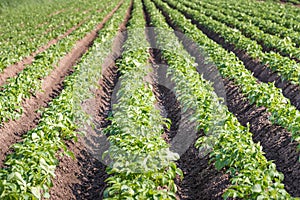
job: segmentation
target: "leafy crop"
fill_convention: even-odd
[[[82,101],[93,96],[92,87],[98,87],[98,81],[101,75],[101,67],[105,57],[112,51],[106,50],[111,47],[113,36],[117,33],[119,24],[122,22],[124,14],[129,5],[128,3],[124,3],[114,15],[112,20],[99,32],[99,37],[95,42],[91,50],[84,57],[80,64],[75,67],[75,72],[64,80],[64,89],[59,96],[49,103],[49,107],[42,110],[42,116],[38,126],[27,133],[22,142],[13,145],[14,152],[6,157],[5,168],[0,170],[0,199],[34,199],[49,198],[49,188],[52,187],[52,178],[55,177],[55,170],[58,163],[57,155],[59,150],[72,157],[72,152],[69,152],[63,141],[67,139],[76,139],[78,128],[89,119],[81,107]],[[106,8],[108,13],[116,4],[116,1]],[[106,27],[110,29],[110,32],[105,31]],[[107,14],[103,12],[103,17]]]
[[[148,48],[149,45],[146,39],[144,31],[145,21],[143,14],[142,5],[141,1],[134,1],[132,16],[129,22],[128,29],[128,37],[124,45],[124,51],[120,60],[116,63],[119,68],[121,74],[121,84],[117,96],[118,102],[113,107],[113,113],[111,118],[112,124],[104,130],[109,135],[110,146],[107,153],[112,160],[112,164],[107,168],[107,172],[113,176],[107,179],[108,187],[104,193],[104,198],[111,199],[176,199],[175,194],[177,190],[174,180],[177,176],[182,176],[181,170],[177,168],[173,161],[179,158],[177,154],[171,152],[168,145],[161,136],[164,130],[162,125],[168,125],[167,120],[163,118],[155,107],[156,99],[152,91],[152,87],[150,83],[144,81],[145,76],[150,72],[147,61],[149,57]]]
[[[69,52],[74,46],[78,40],[84,37],[86,33],[94,29],[100,19],[101,21],[107,12],[103,12],[96,15],[91,16],[90,20],[73,32],[68,36],[57,43],[42,53],[38,55],[33,63],[29,65],[15,77],[13,77],[7,80],[8,83],[2,86],[0,93],[0,125],[9,120],[13,120],[17,119],[22,115],[23,111],[22,103],[24,99],[28,99],[33,96],[37,94],[37,92],[41,91],[41,86],[44,78],[50,74],[55,67],[59,64],[59,60]],[[105,6],[103,4],[103,9]]]
[[[174,24],[180,27],[188,37],[192,38],[195,41],[207,52],[211,59],[217,66],[222,76],[234,80],[235,83],[240,86],[241,90],[249,100],[252,105],[254,103],[258,106],[265,106],[271,114],[270,120],[274,123],[282,126],[292,133],[293,139],[299,142],[300,140],[300,112],[290,103],[289,99],[285,98],[279,89],[275,87],[274,83],[258,83],[257,79],[248,71],[240,60],[231,52],[229,53],[218,44],[213,41],[208,39],[207,36],[197,29],[196,26],[186,23],[184,25],[176,18],[171,18],[174,20]],[[180,4],[170,0],[169,3],[179,8],[184,9]],[[185,26],[188,26],[192,28],[186,28]],[[185,22],[188,19],[184,18]]]
[[[183,3],[187,6],[182,6],[181,10],[186,13],[187,13],[196,20],[203,26],[208,29],[220,35],[227,42],[233,45],[238,49],[247,53],[251,57],[255,60],[258,60],[262,63],[266,65],[272,70],[279,73],[283,80],[288,80],[295,84],[300,85],[300,64],[295,61],[281,55],[272,51],[270,52],[264,52],[262,47],[257,42],[250,39],[246,37],[238,30],[227,26],[223,23],[227,23],[231,21],[238,21],[239,17],[233,17],[224,15],[218,11],[214,11],[215,7],[209,6],[199,6],[194,4],[186,1]],[[213,19],[209,18],[212,17]]]
[[[211,144],[212,151],[210,155],[212,161],[214,161],[215,167],[219,170],[226,168],[228,173],[232,176],[231,181],[232,185],[225,192],[223,196],[226,200],[229,197],[236,197],[248,199],[291,199],[290,195],[284,190],[284,186],[281,182],[283,179],[283,175],[277,171],[275,165],[264,157],[261,146],[252,142],[252,135],[247,128],[241,126],[235,116],[222,104],[220,104],[217,96],[210,83],[205,80],[196,70],[193,59],[187,53],[184,53],[184,48],[173,33],[171,28],[168,28],[162,15],[158,12],[153,4],[146,0],[145,4],[150,15],[152,24],[158,27],[170,30],[170,34],[161,34],[157,35],[157,39],[160,49],[166,49],[169,45],[174,43],[181,48],[182,55],[172,55],[172,52],[162,51],[162,55],[169,65],[169,74],[172,74],[176,84],[176,92],[183,107],[188,108],[192,106],[195,110],[195,114],[191,120],[196,120],[198,124],[198,128],[203,130],[207,135],[198,139],[196,146],[198,148],[204,148],[209,144]],[[179,26],[187,33],[199,34],[195,27],[177,11],[171,9],[164,3],[158,0],[154,0],[157,6],[166,13],[171,20]],[[220,112],[214,112],[217,108]],[[209,134],[211,130],[214,134]]]

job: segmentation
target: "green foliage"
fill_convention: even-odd
[[[98,81],[101,76],[101,67],[104,60],[111,51],[107,51],[112,45],[113,37],[118,32],[118,28],[123,20],[123,16],[129,6],[128,0],[122,6],[113,16],[114,20],[109,21],[99,33],[99,38],[96,39],[93,46],[89,52],[84,55],[83,59],[75,68],[75,72],[64,80],[64,89],[59,96],[49,103],[48,107],[41,111],[42,116],[37,127],[28,132],[25,136],[22,142],[13,145],[13,153],[7,156],[5,163],[5,168],[0,170],[0,198],[5,200],[16,199],[36,199],[49,198],[49,190],[52,185],[52,180],[55,176],[55,171],[58,161],[57,156],[60,151],[69,156],[73,156],[72,152],[69,152],[63,141],[67,139],[76,139],[79,129],[83,123],[89,122],[89,116],[81,109],[81,102],[94,96],[90,87],[98,87]],[[102,14],[102,18],[116,6],[116,2],[107,7],[107,11]],[[107,32],[106,28],[111,31]]]
[[[237,197],[245,199],[291,199],[290,195],[284,190],[282,182],[284,176],[276,170],[275,164],[267,160],[263,155],[262,148],[259,143],[255,144],[252,140],[252,135],[247,128],[241,126],[236,118],[224,105],[219,103],[218,98],[211,85],[198,74],[194,66],[194,60],[184,52],[184,47],[177,42],[178,40],[174,34],[156,34],[160,49],[166,49],[165,46],[176,43],[181,50],[182,54],[174,56],[170,52],[163,50],[162,55],[169,65],[169,74],[173,74],[173,79],[176,83],[176,93],[180,102],[185,109],[190,108],[195,110],[195,115],[191,117],[198,122],[198,128],[204,130],[206,136],[202,137],[197,141],[196,146],[200,150],[207,146],[213,149],[210,156],[215,166],[218,170],[226,169],[230,173],[232,186],[224,193],[223,197],[226,199],[229,197]],[[177,11],[172,9],[165,3],[158,0],[154,0],[157,6],[167,14],[174,24],[182,29],[186,35],[190,36],[204,48],[208,48],[214,43],[206,37],[181,14]],[[166,28],[166,23],[164,18],[157,10],[154,4],[147,0],[145,4],[151,17],[152,24],[158,27],[162,27]],[[218,46],[214,44],[214,54],[208,51],[210,57],[214,58],[213,54],[219,55],[223,60],[232,55],[219,50]],[[236,68],[230,61],[228,64],[232,68]],[[168,28],[171,33],[172,29]],[[177,81],[180,81],[178,85]]]
[[[2,90],[0,92],[0,125],[4,122],[17,119],[20,117],[23,111],[22,102],[27,99],[35,95],[41,91],[41,86],[43,78],[49,75],[54,68],[59,64],[59,60],[64,56],[73,48],[77,41],[83,38],[87,32],[93,30],[99,21],[102,20],[106,13],[107,12],[103,12],[91,16],[89,20],[85,24],[81,26],[65,38],[61,40],[56,44],[51,46],[50,48],[36,56],[34,62],[19,73],[18,76],[8,79],[6,84],[2,86]],[[71,20],[70,19],[71,23],[82,20],[82,15],[74,16],[74,17],[75,21]],[[95,7],[92,13],[97,13]],[[103,8],[106,6],[102,4]],[[89,5],[93,7],[93,4]],[[16,47],[19,48],[18,44]],[[64,18],[67,16],[63,16]],[[81,5],[84,6],[85,4]]]
[[[149,57],[148,49],[149,45],[146,39],[144,30],[145,22],[141,1],[134,1],[134,7],[132,13],[132,17],[129,22],[128,29],[128,37],[124,45],[124,51],[121,58],[117,62],[121,75],[121,84],[117,96],[118,102],[113,107],[113,115],[111,119],[112,123],[105,131],[109,135],[110,147],[107,153],[112,161],[112,163],[107,169],[108,174],[113,175],[107,179],[108,187],[104,193],[104,198],[109,199],[176,199],[175,194],[177,190],[174,180],[177,176],[182,176],[181,170],[177,168],[173,161],[177,160],[179,156],[169,150],[169,146],[160,135],[164,132],[163,125],[168,124],[168,120],[163,118],[155,107],[156,100],[150,83],[144,81],[145,76],[151,71],[149,67],[147,61]]]
[[[229,53],[219,45],[212,40],[208,40],[207,36],[198,30],[196,26],[192,25],[187,26],[188,22],[179,22],[184,19],[187,21],[180,12],[180,16],[172,17],[175,24],[181,28],[187,36],[191,38],[199,44],[209,55],[214,64],[215,63],[223,77],[234,80],[236,84],[240,86],[242,91],[249,100],[252,105],[254,103],[258,106],[265,106],[271,114],[272,114],[270,120],[274,123],[281,125],[291,132],[294,140],[300,141],[300,112],[290,103],[289,99],[285,98],[282,93],[281,90],[275,87],[274,83],[257,83],[257,79],[248,71],[240,60],[231,52]],[[216,27],[229,33],[235,37],[234,32],[228,30],[229,28],[221,25],[209,18],[202,19],[198,12],[181,5],[182,4],[170,0],[169,3],[190,14],[205,24],[213,23]],[[204,25],[211,29],[212,25]]]
[[[290,59],[282,56],[278,53],[270,52],[264,52],[262,47],[260,44],[264,41],[254,41],[242,34],[251,35],[252,39],[259,37],[256,35],[263,35],[261,36],[265,41],[269,37],[276,37],[265,33],[260,30],[269,30],[269,32],[273,33],[275,28],[270,26],[271,21],[266,22],[260,18],[257,18],[252,16],[248,16],[242,13],[234,11],[231,8],[227,9],[223,9],[208,3],[202,2],[198,4],[193,4],[195,3],[185,1],[181,9],[181,10],[190,15],[203,26],[212,31],[217,33],[229,43],[234,44],[237,49],[244,51],[255,60],[259,60],[266,65],[272,70],[279,73],[282,76],[283,80],[288,80],[295,84],[300,85],[300,64],[296,63],[296,61]],[[285,36],[289,36],[280,40],[278,37],[277,41],[272,41],[272,43],[278,45],[278,43],[282,43],[287,49],[288,43],[292,46],[300,42],[300,33],[286,28],[278,28],[278,32],[283,33],[282,29],[286,30]],[[293,36],[299,40],[294,43],[290,40]],[[244,29],[251,30],[249,34],[244,32]],[[231,24],[237,25],[241,25],[236,27]]]

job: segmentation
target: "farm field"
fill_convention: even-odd
[[[237,0],[126,0],[99,1],[93,0],[23,0],[1,0],[0,6],[0,200],[10,200],[49,199],[53,200],[70,199],[189,199],[193,200],[230,199],[286,200],[291,199],[300,199],[300,2],[296,0],[279,1]]]

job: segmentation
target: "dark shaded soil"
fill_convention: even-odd
[[[97,36],[97,33],[104,25],[116,10],[115,8],[112,13],[104,18],[103,20],[92,32],[87,34],[83,39],[79,40],[71,51],[65,56],[61,59],[58,65],[47,77],[43,79],[42,84],[42,88],[43,92],[39,92],[34,96],[29,99],[25,100],[22,105],[24,109],[22,116],[17,120],[4,123],[0,130],[0,147],[1,151],[0,158],[0,167],[3,167],[3,162],[6,156],[10,151],[10,146],[15,143],[21,140],[23,135],[31,129],[35,127],[39,121],[40,115],[37,111],[43,107],[47,106],[49,102],[59,94],[63,88],[63,81],[65,77],[70,74],[74,70],[72,68],[85,52],[86,52]]]
[[[180,158],[177,162],[177,166],[183,171],[184,176],[183,180],[177,179],[175,181],[178,188],[177,197],[179,199],[195,199],[199,200],[218,199],[222,199],[222,195],[226,189],[230,186],[229,175],[221,171],[219,172],[215,169],[214,165],[209,163],[209,156],[202,157],[199,155],[199,151],[194,146],[195,141],[200,136],[196,133],[194,137],[189,134],[189,131],[185,131],[187,135],[183,137],[190,138],[187,142],[190,142],[189,147],[184,152],[180,153]],[[171,150],[177,150],[172,146],[174,145],[173,140],[176,139],[182,130],[183,124],[194,125],[188,123],[187,115],[191,113],[181,113],[183,112],[174,92],[174,84],[166,77],[166,67],[164,67],[165,61],[161,59],[161,52],[156,49],[150,49],[151,58],[150,61],[154,67],[154,92],[158,100],[163,116],[169,118],[172,122],[170,129],[165,129],[165,132],[162,137],[171,145]],[[155,35],[151,29],[148,33],[148,38],[152,44],[150,46],[155,47]],[[147,24],[149,25],[151,20],[145,9]],[[155,64],[163,64],[162,66],[158,66]],[[197,131],[193,129],[194,133]],[[191,127],[185,127],[188,129]]]
[[[291,134],[281,127],[277,125],[272,124],[269,120],[270,113],[267,113],[265,108],[252,105],[244,98],[240,91],[238,87],[234,85],[232,81],[225,80],[226,89],[227,95],[227,101],[230,112],[234,113],[242,125],[246,126],[248,122],[250,125],[250,130],[253,134],[253,138],[254,142],[260,142],[264,152],[266,153],[265,156],[268,160],[273,160],[277,167],[277,170],[283,173],[285,178],[283,182],[287,191],[294,197],[300,197],[300,164],[299,160],[300,152],[296,150],[298,143],[295,141],[291,142]]]
[[[187,130],[185,137],[187,138],[190,137],[193,141],[188,140],[188,142],[191,142],[188,149],[183,152],[184,153],[180,155],[180,159],[176,162],[178,167],[183,171],[184,175],[184,180],[176,179],[176,184],[178,188],[177,197],[179,199],[191,199],[195,200],[206,199],[223,199],[222,196],[225,190],[231,185],[229,181],[229,175],[222,171],[217,171],[215,168],[213,163],[209,164],[209,156],[201,157],[198,150],[194,147],[195,142],[199,136],[199,134],[195,135],[197,137],[192,137]],[[163,138],[169,143],[171,144],[171,149],[176,150],[176,147],[173,147],[174,143],[172,142],[175,138],[180,130],[180,126],[182,126],[182,122],[189,124],[187,117],[182,112],[180,104],[177,100],[175,95],[170,88],[167,88],[161,85],[158,85],[153,88],[156,88],[156,95],[161,108],[166,112],[166,117],[168,117],[172,122],[170,129],[165,129],[165,133],[163,134]]]
[[[298,197],[300,194],[300,188],[299,190],[300,180],[299,176],[300,170],[300,164],[298,160],[300,153],[296,151],[298,142],[292,142],[291,134],[281,127],[273,124],[269,121],[270,114],[266,112],[266,109],[262,107],[257,107],[254,105],[250,105],[237,86],[231,81],[225,79],[221,79],[224,85],[226,92],[228,107],[230,112],[234,113],[242,125],[246,126],[248,122],[250,125],[250,130],[253,134],[253,138],[254,142],[260,142],[263,148],[265,155],[268,160],[273,160],[277,167],[277,170],[283,173],[285,177],[283,182],[287,191],[293,196]],[[184,40],[182,40],[185,46],[191,54],[195,56],[195,48]],[[200,64],[203,59],[196,57],[196,61]],[[176,30],[181,31],[176,27],[172,27]],[[202,55],[199,52],[198,55]],[[168,20],[171,25],[170,20]]]
[[[115,64],[115,60],[120,57],[122,50],[122,46],[126,38],[122,33],[116,39],[113,47],[114,51],[107,60],[108,66],[104,62],[102,76],[99,82],[100,88],[95,91],[95,98],[87,101],[83,105],[87,112],[91,114],[93,117],[95,127],[90,127],[86,128],[87,134],[79,137],[79,141],[75,143],[67,141],[68,148],[75,154],[75,160],[67,157],[61,158],[59,166],[56,172],[57,178],[53,179],[54,186],[51,190],[51,199],[55,200],[68,199],[87,200],[102,199],[106,185],[105,181],[109,176],[106,172],[106,166],[103,161],[99,158],[108,147],[106,142],[106,137],[99,133],[110,123],[106,118],[111,110],[112,96],[119,77],[118,69]],[[119,28],[119,32],[124,31],[128,22],[132,8],[132,3],[127,11],[123,21]],[[121,4],[122,0],[119,5],[108,15],[111,16]]]
[[[300,86],[293,84],[289,81],[284,80],[278,73],[271,70],[267,65],[263,65],[259,60],[255,60],[250,57],[244,50],[237,49],[234,45],[227,42],[221,36],[210,30],[201,25],[198,21],[194,20],[191,16],[186,13],[182,12],[188,19],[191,19],[192,23],[196,25],[199,29],[211,39],[222,46],[225,49],[234,53],[244,64],[247,69],[253,72],[253,76],[257,78],[260,81],[266,83],[270,82],[274,82],[276,87],[282,89],[282,93],[286,98],[290,99],[291,103],[300,111]]]
[[[68,150],[72,151],[75,155],[75,159],[65,156],[60,159],[60,164],[56,171],[56,177],[54,181],[54,186],[50,191],[51,199],[55,200],[70,199],[88,199],[92,200],[97,199],[102,199],[102,194],[106,184],[105,179],[109,178],[105,171],[106,166],[104,165],[92,155],[86,147],[84,141],[84,140],[81,136],[78,141],[74,143],[70,141],[67,142]]]
[[[192,146],[191,146],[185,154],[181,155],[180,159],[177,163],[178,167],[183,170],[184,174],[184,178],[179,184],[179,192],[180,199],[199,200],[207,200],[216,199],[223,200],[222,196],[225,190],[231,185],[229,181],[230,176],[224,172],[216,170],[213,164],[209,164],[209,158],[210,157],[206,156],[202,159],[199,155],[199,151]]]
[[[280,0],[280,3],[283,4],[288,4],[286,3],[294,5],[295,6],[300,8],[300,3],[292,3],[287,0]]]

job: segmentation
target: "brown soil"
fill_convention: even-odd
[[[234,113],[242,125],[246,126],[248,122],[250,125],[250,130],[253,135],[253,142],[260,142],[266,157],[269,160],[273,160],[277,167],[277,170],[283,173],[285,178],[283,182],[285,186],[285,188],[292,196],[296,197],[300,197],[300,162],[298,161],[300,154],[300,152],[296,150],[298,143],[295,141],[291,142],[291,134],[281,127],[277,125],[272,124],[269,120],[270,113],[267,113],[265,108],[261,107],[256,107],[255,105],[251,105],[241,93],[238,87],[234,85],[232,81],[225,80],[226,89],[227,95],[227,101],[230,112]]]
[[[57,15],[65,11],[65,9],[61,9],[63,10],[56,11],[48,15],[48,17],[53,17],[51,16]]]
[[[28,65],[32,64],[35,59],[35,58],[39,53],[43,52],[49,48],[50,46],[54,45],[60,40],[68,36],[69,35],[84,23],[84,20],[78,24],[74,26],[68,30],[63,34],[52,40],[51,40],[45,45],[39,48],[29,56],[20,61],[15,64],[8,66],[1,72],[0,77],[0,85],[2,85],[6,83],[7,79],[8,79],[15,76],[21,71]]]
[[[289,81],[284,80],[278,73],[271,70],[267,65],[263,65],[259,60],[255,60],[250,57],[245,51],[237,49],[234,45],[226,42],[225,39],[220,36],[214,32],[208,29],[203,26],[197,21],[187,14],[183,13],[188,19],[191,19],[192,23],[196,25],[199,29],[211,39],[222,46],[225,50],[231,51],[242,61],[247,69],[253,72],[254,77],[255,77],[260,81],[266,83],[270,82],[274,82],[276,87],[282,89],[282,93],[286,98],[290,99],[291,103],[300,111],[300,86],[293,84]]]
[[[272,124],[269,120],[270,113],[267,113],[265,108],[255,106],[250,104],[245,98],[239,90],[239,88],[230,81],[223,79],[219,81],[223,82],[225,86],[228,106],[229,110],[236,116],[242,125],[250,124],[250,130],[253,134],[253,138],[254,142],[260,142],[263,148],[265,155],[268,160],[273,160],[277,167],[277,170],[283,173],[285,177],[283,182],[287,191],[292,195],[296,197],[300,195],[299,187],[300,183],[299,172],[300,174],[300,164],[298,161],[300,154],[297,150],[297,142],[292,142],[291,135],[283,128],[277,125]],[[190,53],[194,54],[195,49],[192,45],[188,44],[183,39],[183,43]],[[204,58],[195,58],[199,65],[203,59]],[[199,53],[196,55],[203,55]],[[174,28],[179,31],[175,26]]]
[[[178,188],[177,199],[195,199],[199,200],[201,199],[205,200],[212,199],[222,199],[222,195],[226,189],[230,186],[229,175],[222,171],[217,171],[215,168],[213,163],[209,164],[209,156],[201,157],[198,150],[194,147],[194,143],[199,136],[199,134],[194,138],[192,138],[193,141],[187,151],[182,154],[177,162],[177,166],[184,172],[184,180],[177,179],[175,180]],[[175,87],[172,83],[166,87],[159,84],[165,82],[166,77],[166,69],[160,66],[159,67],[155,66],[157,64],[166,64],[166,61],[162,60],[161,57],[160,51],[156,49],[150,49],[151,56],[150,61],[154,64],[154,68],[155,73],[154,78],[154,93],[159,103],[163,115],[171,120],[172,122],[170,129],[165,129],[165,132],[162,137],[169,143],[173,143],[170,141],[175,138],[179,129],[180,123],[181,120],[185,120],[181,108],[180,104],[175,95],[172,86]],[[149,41],[153,44],[150,46],[155,47],[155,37],[153,31],[149,30],[148,35]],[[149,26],[150,16],[146,13],[147,26]],[[187,135],[186,137],[191,137]]]
[[[196,140],[199,136],[199,133],[196,138],[193,138],[193,141],[187,151],[181,155],[179,160],[176,162],[178,167],[183,171],[184,175],[184,180],[176,179],[176,184],[178,188],[177,199],[195,199],[199,200],[203,199],[223,199],[222,196],[225,190],[231,185],[229,181],[229,175],[222,171],[217,171],[215,168],[213,163],[209,164],[209,156],[201,157],[198,151],[194,146]],[[163,138],[169,143],[175,138],[179,127],[179,121],[183,119],[181,119],[181,108],[180,104],[177,100],[175,95],[170,89],[165,87],[161,85],[154,85],[155,93],[159,103],[163,111],[166,111],[166,117],[172,120],[172,124],[170,129],[165,129],[165,133],[163,134]],[[190,137],[187,134],[186,137]]]
[[[96,97],[86,102],[87,106],[87,112],[91,113],[93,117],[95,128],[88,128],[89,135],[83,136],[79,136],[79,141],[75,143],[68,141],[67,144],[69,148],[74,154],[76,158],[75,160],[67,157],[60,158],[60,163],[56,171],[57,178],[53,179],[54,187],[50,190],[51,199],[55,200],[68,199],[87,199],[91,200],[103,198],[103,193],[106,187],[105,180],[110,176],[105,172],[106,166],[99,160],[95,158],[100,155],[95,153],[95,149],[99,148],[99,140],[103,137],[97,133],[101,132],[110,122],[106,118],[111,111],[112,97],[117,82],[119,77],[118,69],[115,64],[115,60],[120,57],[122,50],[122,46],[126,38],[125,38],[123,34],[119,34],[114,42],[113,47],[114,51],[107,61],[108,65],[102,66],[103,70],[102,77],[99,82],[100,88],[94,92]],[[126,25],[130,17],[133,1],[131,4],[119,29],[119,33],[120,33],[126,29]],[[104,151],[108,147],[101,147]]]
[[[91,200],[98,199],[102,199],[102,194],[106,185],[105,181],[108,177],[107,173],[105,172],[106,166],[104,165],[92,155],[86,147],[83,138],[79,137],[78,141],[74,143],[70,141],[67,142],[68,150],[72,151],[75,156],[75,159],[65,156],[60,158],[60,162],[59,166],[56,170],[56,177],[53,182],[54,186],[50,191],[50,199],[54,200],[71,199],[87,199]]]
[[[88,49],[90,47],[97,36],[97,33],[104,25],[110,18],[116,10],[120,7],[121,3],[119,3],[115,9],[102,20],[92,32],[88,33],[83,39],[79,40],[71,51],[65,56],[61,59],[58,65],[47,77],[43,79],[42,88],[44,92],[40,92],[35,95],[29,99],[25,100],[22,105],[24,109],[22,116],[16,121],[11,121],[4,123],[0,130],[0,147],[1,151],[0,158],[0,167],[3,167],[3,162],[6,156],[10,151],[9,149],[11,145],[21,140],[22,135],[30,130],[36,126],[39,120],[40,116],[36,111],[44,107],[54,98],[58,95],[63,88],[63,83],[64,77],[72,72],[72,68],[81,57]]]
[[[183,180],[177,179],[175,180],[178,190],[177,195],[177,199],[192,199],[194,200],[223,199],[222,196],[225,190],[231,185],[229,181],[229,175],[224,172],[226,171],[217,171],[213,163],[209,163],[209,156],[201,157],[198,150],[194,147],[195,142],[197,138],[193,138],[195,139],[186,152],[181,155],[179,160],[176,162],[178,167],[183,171],[184,175]],[[181,116],[181,108],[179,103],[176,99],[176,95],[168,89],[162,86],[158,86],[157,89],[156,94],[160,104],[164,109],[167,113],[167,117],[172,120],[172,124],[170,130],[166,129],[163,136],[166,141],[170,143],[172,139],[176,136],[179,127],[179,123]],[[188,135],[185,137],[189,137]]]

